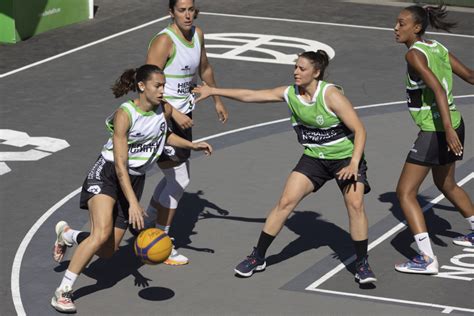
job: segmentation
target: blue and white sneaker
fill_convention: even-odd
[[[367,256],[362,260],[356,263],[356,269],[355,278],[359,283],[360,284],[364,284],[376,282],[377,280],[368,262]]]
[[[244,260],[240,263],[238,264],[234,270],[238,275],[245,277],[251,277],[254,272],[263,271],[266,267],[266,263],[265,259],[259,256],[258,256],[256,248],[254,248],[254,249],[250,255]]]
[[[436,256],[433,258],[423,254],[419,254],[412,259],[404,263],[398,264],[395,265],[395,269],[400,272],[408,273],[421,274],[438,274],[439,267],[438,262]]]
[[[453,241],[454,244],[466,247],[474,247],[474,232],[469,233],[469,234],[455,238]]]

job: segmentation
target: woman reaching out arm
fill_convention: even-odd
[[[356,277],[360,283],[368,283],[377,281],[367,261],[368,225],[364,209],[363,196],[371,190],[366,175],[367,168],[363,153],[366,139],[365,129],[349,101],[342,93],[340,88],[323,80],[325,70],[329,62],[327,54],[321,50],[315,52],[303,52],[297,59],[294,71],[294,85],[278,87],[266,90],[226,89],[211,87],[204,85],[196,87],[193,91],[200,94],[199,101],[211,95],[217,95],[244,102],[286,102],[291,112],[291,122],[304,149],[302,157],[288,177],[281,197],[269,214],[253,252],[233,270],[239,275],[249,277],[256,271],[263,271],[266,266],[265,256],[268,248],[283,226],[288,217],[301,200],[312,192],[318,191],[328,180],[335,179],[344,198],[350,221],[350,232],[356,252]]]

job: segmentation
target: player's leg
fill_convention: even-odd
[[[406,162],[403,168],[396,190],[399,201],[408,225],[413,234],[419,250],[420,254],[408,262],[396,265],[395,269],[401,272],[425,274],[436,274],[438,271],[438,263],[431,246],[431,242],[428,234],[423,212],[417,200],[417,196],[420,186],[428,174],[430,167],[422,165]]]
[[[261,271],[265,269],[266,265],[265,259],[266,251],[276,236],[280,231],[289,215],[303,198],[314,190],[314,186],[310,179],[301,173],[293,171],[289,176],[286,183],[282,194],[277,204],[270,212],[267,218],[257,244],[257,246],[247,258],[237,265],[234,270],[239,276],[250,277],[256,271]]]
[[[457,184],[455,180],[455,162],[449,164],[440,166],[433,167],[432,171],[434,183],[437,187],[445,196],[459,211],[467,221],[471,231],[466,235],[455,238],[452,242],[458,245],[466,247],[474,247],[474,208],[471,200],[468,194],[459,186]]]
[[[368,257],[367,253],[368,249],[368,221],[365,210],[364,203],[364,198],[365,184],[362,182],[355,182],[344,187],[343,192],[344,201],[347,209],[349,220],[350,234],[354,245],[356,256],[356,271],[355,278],[362,284],[376,282],[377,280],[368,262]]]
[[[148,208],[146,213],[156,213],[156,227],[164,231],[168,234],[172,222],[179,202],[184,192],[190,181],[189,161],[187,161],[182,163],[168,167],[167,162],[160,163],[160,166],[164,175],[164,178],[156,187]],[[172,265],[184,265],[188,263],[189,259],[183,255],[178,253],[174,247],[168,259],[164,261],[165,264]]]
[[[91,222],[91,234],[83,242],[79,244],[74,253],[64,276],[51,301],[52,306],[59,311],[72,312],[76,310],[72,297],[72,290],[75,280],[92,258],[97,251],[109,240],[113,227],[113,210],[116,200],[109,196],[102,194],[98,194],[88,200]]]

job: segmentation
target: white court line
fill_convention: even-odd
[[[160,18],[135,27],[112,35],[90,43],[76,48],[42,60],[8,72],[0,74],[0,79],[16,73],[50,61],[67,55],[91,46],[104,42],[108,40],[122,35],[145,27],[169,18],[169,16],[165,16]],[[226,14],[207,12],[200,12],[201,15],[235,17],[240,18],[253,19],[268,20],[289,22],[298,23],[314,24],[335,26],[355,28],[390,31],[394,30],[392,28],[388,28],[367,26],[335,23],[311,21],[265,17],[241,15]],[[474,38],[474,35],[469,35],[452,33],[430,32],[425,32],[429,34],[459,37]]]
[[[37,220],[25,236],[22,241],[17,251],[13,262],[11,280],[11,287],[12,297],[17,314],[21,316],[26,315],[21,299],[20,286],[20,273],[21,263],[27,247],[35,234],[46,220],[56,211],[69,200],[81,191],[81,187],[80,187],[68,195],[52,207],[42,216]],[[286,118],[253,125],[213,135],[195,140],[193,141],[196,142],[207,140],[242,131],[254,128],[282,122],[290,120]],[[397,101],[395,102],[389,102],[370,105],[365,105],[358,107],[355,109],[373,107],[378,107],[388,105],[400,104],[407,101]],[[474,97],[474,95],[455,96],[454,98],[463,98]],[[374,241],[371,245],[376,242]]]
[[[19,276],[21,265],[22,260],[27,247],[30,242],[43,223],[58,209],[81,191],[81,187],[74,191],[69,194],[58,202],[38,219],[26,234],[17,250],[13,263],[11,279],[12,295],[13,300],[16,311],[19,316],[26,315],[22,302],[20,292]]]
[[[271,20],[277,21],[298,23],[313,24],[345,27],[367,29],[388,31],[394,31],[393,28],[378,27],[359,25],[346,24],[314,21],[302,20],[291,19],[254,16],[242,15],[228,14],[205,12],[200,12],[200,14],[207,15],[229,17],[244,18],[248,19]],[[474,35],[458,34],[454,33],[434,32],[426,32],[424,33],[429,34],[447,36],[462,37],[469,38],[474,38]]]
[[[403,300],[384,297],[367,295],[352,293],[335,291],[320,289],[315,289],[314,291],[331,294],[368,299],[376,300],[381,301],[386,301],[395,303],[399,303],[411,305],[423,306],[437,308],[442,309],[442,313],[449,313],[453,311],[453,310],[465,312],[474,312],[473,309],[462,308],[451,306],[435,304],[422,302]]]
[[[452,310],[451,308],[458,310],[466,310],[474,313],[474,309],[471,310],[467,309],[455,308],[451,306],[438,305],[427,303],[421,303],[413,301],[400,300],[396,299],[378,298],[374,296],[355,294],[357,293],[348,293],[318,289],[318,287],[343,269],[355,259],[355,256],[352,256],[341,263],[323,276],[306,287],[305,290],[323,292],[329,292],[334,294],[341,293],[341,295],[360,297],[371,298],[379,300],[384,300],[405,303],[410,302],[410,304],[440,307]],[[384,234],[368,245],[368,250],[372,249],[406,226],[406,221],[404,221],[395,226]],[[444,194],[440,194],[421,209],[424,213],[445,198]],[[472,172],[457,183],[460,187],[474,178],[474,172]]]
[[[129,29],[123,31],[106,37],[84,45],[50,57],[31,64],[25,66],[2,74],[0,74],[0,79],[16,73],[36,66],[59,58],[70,54],[75,52],[95,45],[136,30],[143,28],[150,25],[164,20],[170,17],[166,16],[146,23]]]

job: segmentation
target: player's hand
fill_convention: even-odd
[[[195,103],[197,103],[207,98],[211,95],[211,87],[209,87],[203,80],[202,85],[197,85],[192,91],[192,93],[199,94],[199,96],[196,100],[195,98]],[[217,109],[217,103],[216,105],[216,111]]]
[[[337,175],[339,180],[345,180],[352,179],[355,181],[357,181],[358,177],[358,164],[354,163],[351,162],[349,165],[343,168],[335,174]]]
[[[219,100],[216,102],[215,107],[218,118],[221,123],[226,123],[226,122],[228,119],[228,113],[226,108],[223,103]]]
[[[192,150],[197,151],[204,151],[204,152],[207,156],[211,155],[213,150],[212,146],[205,142],[199,142],[197,143],[193,143],[193,147]]]
[[[446,141],[448,146],[448,151],[452,151],[455,155],[460,156],[462,155],[463,148],[458,136],[456,132],[453,128],[448,128],[445,133],[446,137]]]
[[[130,204],[129,209],[129,224],[131,224],[134,229],[139,231],[143,229],[145,225],[144,224],[144,216],[148,216],[145,211],[146,210],[142,207],[138,203],[136,204]]]
[[[189,117],[186,115],[182,113],[177,110],[174,110],[172,114],[172,117],[174,120],[182,130],[184,130],[192,127],[193,125],[193,120]]]

